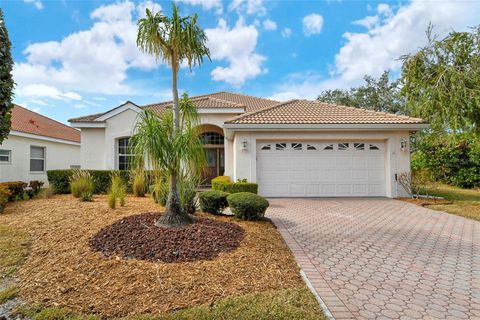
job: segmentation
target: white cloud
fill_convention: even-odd
[[[431,22],[435,27],[434,31],[441,36],[445,35],[452,30],[463,30],[475,24],[480,10],[480,2],[443,1],[441,5],[428,1],[415,0],[410,3],[400,7],[394,14],[388,5],[380,4],[377,8],[377,14],[373,17],[378,20],[377,24],[364,25],[368,31],[360,33],[352,33],[348,32],[343,35],[347,43],[342,47],[335,57],[335,73],[347,81],[354,81],[360,79],[366,74],[378,76],[385,70],[399,70],[402,62],[397,59],[402,55],[414,52],[426,43],[425,31]]]
[[[176,1],[184,3],[191,5],[201,5],[203,9],[208,10],[215,9],[217,13],[222,13],[223,9],[222,1],[220,0],[176,0]]]
[[[261,64],[265,61],[265,57],[255,52],[258,38],[258,31],[254,25],[245,25],[243,19],[240,18],[234,27],[230,29],[224,19],[220,19],[218,26],[212,29],[205,29],[208,39],[207,46],[210,48],[212,60],[225,61],[229,62],[227,67],[217,66],[211,73],[213,79],[217,81],[223,81],[236,86],[242,85],[247,80],[267,71],[262,69]]]
[[[88,107],[84,104],[74,104],[73,108],[74,107],[76,109],[85,109]]]
[[[37,0],[23,0],[24,2],[25,3],[34,5],[38,10],[40,10],[44,8],[44,6],[42,2],[43,1]]]
[[[289,28],[284,28],[281,33],[282,37],[287,38],[289,38],[292,34],[292,30]]]
[[[365,74],[377,77],[385,70],[396,72],[400,71],[401,63],[398,59],[402,55],[414,52],[427,43],[425,32],[430,22],[435,26],[434,32],[442,37],[452,30],[463,31],[474,25],[478,24],[478,12],[480,12],[480,2],[452,1],[444,1],[440,7],[437,2],[414,0],[409,3],[394,9],[384,4],[379,4],[376,9],[376,14],[354,22],[367,28],[366,32],[348,33],[343,34],[346,42],[336,55],[330,79],[325,79],[313,74],[302,77],[292,76],[288,78],[275,89],[273,96],[278,97],[316,97],[322,90],[340,88],[349,88],[362,83]]]
[[[252,15],[254,14],[259,15],[265,15],[267,11],[263,4],[263,0],[233,0],[229,6],[229,10],[235,10],[239,12],[240,13],[244,13]]]
[[[73,100],[81,100],[82,98],[78,93],[71,91],[62,91],[55,87],[42,84],[33,84],[31,85],[24,86],[18,89],[19,96],[26,97],[32,97],[30,98],[38,97],[44,97],[53,99],[66,101]]]
[[[148,9],[153,12],[155,13],[163,11],[161,5],[150,0],[147,0],[137,5],[136,9],[138,18],[142,18],[146,17],[146,9]]]
[[[302,21],[303,25],[303,31],[306,36],[310,36],[313,35],[318,34],[321,32],[323,25],[324,20],[322,16],[318,14],[313,13],[304,17]]]
[[[133,68],[148,70],[158,67],[155,59],[140,52],[136,45],[136,23],[138,11],[148,7],[159,9],[159,5],[149,1],[140,4],[136,7],[132,2],[126,1],[109,5],[103,5],[92,12],[91,17],[94,22],[93,26],[89,29],[73,33],[67,36],[63,40],[35,43],[28,46],[23,52],[26,56],[26,62],[15,64],[13,74],[18,85],[16,91],[19,96],[31,93],[32,85],[42,85],[59,90],[61,92],[83,92],[107,94],[127,94],[133,91],[125,82],[128,70]],[[49,96],[54,91],[46,91],[44,96]],[[35,93],[37,97],[43,96],[41,91]],[[58,98],[63,95],[52,94]]]
[[[280,84],[269,98],[276,100],[283,101],[294,99],[315,99],[319,95],[321,91],[331,88],[344,88],[344,83],[336,79],[326,79],[315,73],[311,72],[300,72],[291,74]]]
[[[268,19],[264,21],[263,22],[263,27],[267,30],[272,31],[277,29],[277,25],[276,22],[273,21],[269,19]]]

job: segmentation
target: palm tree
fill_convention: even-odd
[[[185,175],[199,175],[205,164],[205,153],[198,132],[199,117],[197,111],[185,93],[179,103],[179,125],[176,129],[173,121],[174,114],[171,109],[161,114],[148,109],[140,115],[129,143],[130,149],[135,156],[135,167],[142,167],[146,164],[158,175],[154,178],[158,180],[160,175],[170,178],[170,186],[169,195],[166,206],[166,213],[155,223],[159,226],[177,226],[190,223],[194,220],[181,208],[180,193],[177,194],[176,186],[172,182],[172,177],[178,178]]]
[[[159,12],[155,13],[146,8],[146,17],[138,20],[137,45],[142,51],[168,63],[172,72],[172,96],[173,100],[172,125],[172,133],[171,138],[175,141],[180,133],[180,115],[177,83],[178,71],[182,62],[186,62],[191,70],[193,66],[202,64],[204,56],[210,58],[210,53],[206,45],[207,38],[204,31],[199,27],[197,15],[181,17],[177,6],[173,3],[173,9],[171,18]],[[191,221],[187,214],[182,213],[179,195],[179,180],[181,159],[170,160],[173,165],[170,172],[170,189],[165,214],[157,224],[172,226],[185,224]],[[177,150],[160,149],[155,156],[158,158],[179,156],[182,152]],[[147,121],[147,117],[154,117],[151,113],[147,112],[142,120]],[[159,153],[169,153],[160,156]],[[172,142],[172,146],[176,144]]]

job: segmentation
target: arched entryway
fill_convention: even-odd
[[[211,186],[211,180],[216,177],[224,174],[225,166],[224,140],[223,131],[220,127],[213,125],[206,124],[200,127],[200,138],[204,146],[206,154],[207,162],[206,167],[203,174],[203,185],[207,186]]]

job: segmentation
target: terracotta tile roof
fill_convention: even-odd
[[[80,142],[80,131],[61,123],[37,113],[17,105],[14,105],[12,112],[12,121],[11,130],[54,138],[76,142]]]
[[[215,93],[189,97],[197,108],[244,108],[245,112],[253,112],[268,107],[273,106],[279,103],[278,101],[235,93],[227,92],[219,92]],[[141,106],[142,109],[151,109],[159,112],[163,112],[172,105],[172,101],[163,102]],[[93,121],[107,112],[70,119],[69,122],[95,122]]]
[[[241,115],[225,123],[240,124],[412,124],[425,123],[422,119],[357,108],[342,106],[315,101],[301,100],[291,100],[258,111]]]

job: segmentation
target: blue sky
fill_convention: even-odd
[[[393,2],[365,1],[287,1],[233,0],[226,2],[219,0],[177,0],[183,14],[198,13],[201,26],[206,30],[212,55],[212,62],[208,61],[191,73],[184,67],[180,72],[179,89],[193,95],[219,91],[231,91],[283,100],[295,98],[315,98],[322,90],[355,86],[362,82],[364,74],[379,76],[384,69],[398,74],[400,64],[397,57],[414,51],[425,43],[425,30],[430,22],[435,26],[435,31],[440,37],[451,30],[464,30],[479,23],[480,1],[397,1]],[[171,1],[65,1],[27,0],[10,1],[0,0],[13,46],[12,51],[15,63],[14,78],[17,84],[15,102],[65,123],[69,118],[108,110],[127,100],[141,105],[170,99],[170,71],[167,66],[139,52],[135,45],[136,21],[149,8],[170,14]]]

